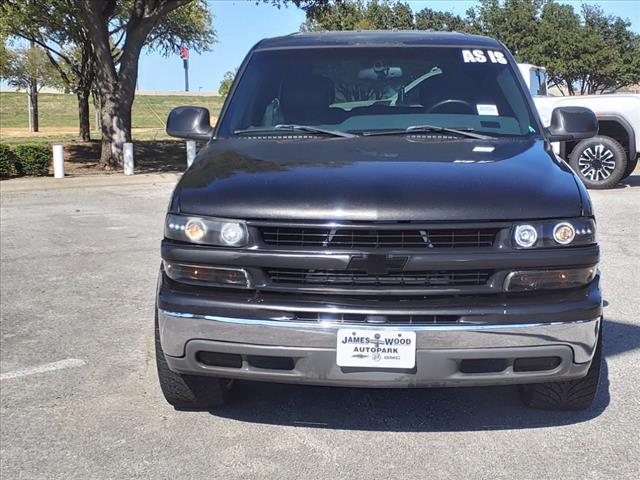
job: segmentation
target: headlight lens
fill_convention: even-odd
[[[538,234],[536,229],[530,225],[518,225],[515,230],[514,239],[517,245],[523,248],[528,248],[534,246],[538,238]]]
[[[235,246],[242,243],[245,239],[245,230],[241,224],[237,223],[224,223],[221,228],[220,235],[222,240],[226,245]]]
[[[199,244],[203,244],[236,247],[240,247],[245,246],[248,242],[248,232],[245,222],[185,216],[170,214],[166,217],[165,232],[165,237],[174,240]]]
[[[575,229],[572,224],[565,222],[561,222],[554,226],[553,233],[553,237],[556,242],[562,245],[567,245],[571,243],[575,238]]]
[[[578,246],[591,245],[596,243],[596,226],[594,220],[590,218],[578,218],[565,220],[538,222],[534,222],[526,224],[516,225],[513,230],[513,246],[517,249],[562,247],[569,246]]]
[[[206,227],[202,221],[198,220],[191,220],[186,224],[184,232],[191,242],[198,242],[202,240],[205,236],[207,231]]]

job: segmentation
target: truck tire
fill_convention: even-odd
[[[182,374],[171,371],[168,366],[160,341],[157,315],[156,311],[155,328],[155,347],[157,371],[162,392],[167,402],[179,410],[198,409],[210,409],[224,405],[230,398],[232,384],[230,380],[221,378]]]
[[[597,136],[581,141],[575,146],[569,158],[569,163],[586,187],[592,189],[603,189],[615,187],[624,176],[627,169],[627,156],[623,147],[615,140],[606,136]]]
[[[575,380],[524,385],[519,386],[521,400],[530,408],[550,410],[582,410],[591,406],[596,395],[599,382],[602,360],[602,328],[601,326],[595,353],[586,376]]]

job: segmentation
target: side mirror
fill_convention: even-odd
[[[555,108],[552,112],[550,125],[546,130],[547,138],[550,142],[567,141],[588,138],[595,136],[598,132],[598,121],[593,111],[587,108],[581,107],[566,106]]]
[[[213,129],[210,124],[210,113],[206,108],[189,106],[181,106],[173,109],[168,116],[166,128],[166,133],[171,136],[181,138],[205,141],[211,140]]]

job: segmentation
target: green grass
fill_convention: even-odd
[[[171,109],[180,105],[192,105],[203,106],[209,109],[213,117],[216,117],[223,103],[222,97],[216,96],[146,95],[137,95],[134,102],[132,124],[133,128],[151,128],[164,129],[164,123]],[[75,136],[64,133],[57,135],[53,132],[48,136],[46,129],[78,129],[78,111],[76,97],[72,94],[53,94],[41,93],[38,98],[39,118],[40,127],[48,138],[46,141],[62,141]],[[16,135],[1,131],[7,129],[28,129],[27,102],[27,95],[23,92],[0,92],[0,136],[3,142]],[[93,105],[90,105],[90,113],[91,129],[95,130]],[[20,137],[28,136],[21,133]],[[92,135],[97,136],[97,132]]]
[[[33,134],[28,133],[27,98],[25,92],[0,92],[0,142],[14,146],[27,143],[42,143],[47,144],[62,143],[65,147],[65,170],[72,174],[88,174],[105,173],[97,166],[100,155],[100,132],[96,130],[94,111],[92,104],[90,115],[92,143],[85,143],[78,140],[78,114],[76,97],[71,94],[39,94],[39,118],[40,132]],[[153,95],[137,95],[134,102],[132,124],[136,168],[137,172],[183,171],[185,167],[185,148],[184,141],[168,137],[165,132],[165,121],[171,109],[180,105],[190,105],[203,106],[209,109],[214,120],[222,107],[223,99],[218,96]]]
[[[16,146],[24,143],[47,144],[57,144],[59,143],[67,145],[79,143],[83,143],[78,138],[77,133],[54,133],[40,134],[36,135],[25,133],[7,135],[4,133],[0,132],[0,143]],[[139,131],[133,131],[132,136],[133,141],[178,140],[168,136],[163,127],[158,129]],[[91,130],[91,137],[92,141],[99,141],[101,137],[101,132]]]

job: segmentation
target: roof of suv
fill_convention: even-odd
[[[455,32],[439,32],[414,30],[394,31],[377,30],[359,31],[302,32],[262,40],[255,45],[254,49],[270,49],[325,46],[400,46],[423,45],[481,47],[502,48],[501,44],[494,39],[488,37]]]

